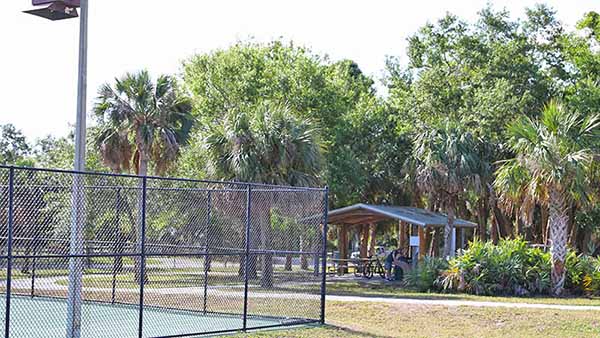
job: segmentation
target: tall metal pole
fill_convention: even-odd
[[[139,308],[138,327],[138,337],[141,338],[143,337],[143,321],[144,299],[144,287],[146,280],[146,273],[145,269],[146,261],[146,249],[145,245],[146,237],[146,214],[147,192],[147,178],[145,175],[142,179],[141,211],[140,248],[140,280]]]
[[[79,171],[85,171],[86,119],[87,66],[88,10],[88,0],[81,0],[80,11],[79,60],[76,127],[75,132],[75,153],[74,170]],[[67,320],[67,338],[81,338],[81,333],[82,279],[83,271],[82,257],[71,257],[69,264],[69,276]],[[83,177],[79,174],[74,174],[72,203],[72,218],[70,236],[70,255],[83,255],[83,238],[85,219],[83,183]]]
[[[321,309],[320,320],[321,324],[325,324],[325,318],[326,296],[327,260],[327,244],[328,222],[328,217],[329,189],[330,188],[326,187],[324,193],[323,221],[322,254],[322,270],[321,293]]]
[[[6,291],[5,318],[4,337],[10,337],[10,322],[12,278],[13,250],[12,246],[14,225],[14,168],[9,168],[8,197],[8,217],[7,250],[7,257],[8,255],[7,264]]]
[[[204,284],[203,313],[206,314],[207,308],[207,295],[208,277],[208,273],[211,267],[212,262],[212,258],[211,256],[209,247],[210,243],[210,239],[209,233],[210,235],[211,219],[211,193],[209,190],[207,197],[207,218],[205,226],[206,226],[205,233],[205,246],[204,267]]]
[[[243,325],[242,330],[246,333],[247,327],[248,305],[248,286],[249,282],[248,280],[250,252],[251,222],[251,185],[247,185],[247,190],[246,220],[245,229],[245,239],[244,280],[244,294],[243,317]]]

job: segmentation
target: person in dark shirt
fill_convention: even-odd
[[[385,272],[386,280],[393,280],[392,273],[392,267],[398,268],[400,265],[402,254],[400,249],[397,249],[390,252],[386,258],[385,263]]]

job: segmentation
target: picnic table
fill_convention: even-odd
[[[335,274],[342,275],[346,273],[353,273],[357,276],[366,276],[365,269],[371,265],[379,259],[377,257],[366,257],[362,258],[355,258],[345,259],[333,258],[329,260],[332,263],[328,265],[327,273],[331,274]]]

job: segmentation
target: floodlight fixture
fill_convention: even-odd
[[[32,6],[40,6],[49,5],[48,7],[40,8],[24,11],[26,13],[38,16],[54,21],[73,18],[77,18],[78,16],[77,8],[80,7],[80,0],[32,0]]]

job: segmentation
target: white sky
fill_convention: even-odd
[[[314,52],[328,54],[333,60],[348,58],[357,62],[363,71],[376,78],[380,77],[386,55],[402,56],[405,61],[406,38],[427,22],[437,20],[448,11],[473,21],[478,11],[485,6],[487,0],[293,0],[90,0],[88,94],[88,111],[99,85],[125,72],[146,68],[155,74],[178,72],[181,61],[191,55],[229,46],[234,42],[252,37],[257,41],[269,41],[280,37],[310,47]],[[50,134],[58,136],[65,135],[75,120],[78,32],[78,20],[52,22],[20,12],[31,7],[29,0],[3,0],[0,12],[0,123],[13,123],[32,140]],[[548,4],[558,10],[559,18],[571,28],[588,10],[600,11],[600,0],[548,0]],[[515,18],[523,16],[524,8],[541,1],[529,0],[494,0],[495,9],[506,7]]]

